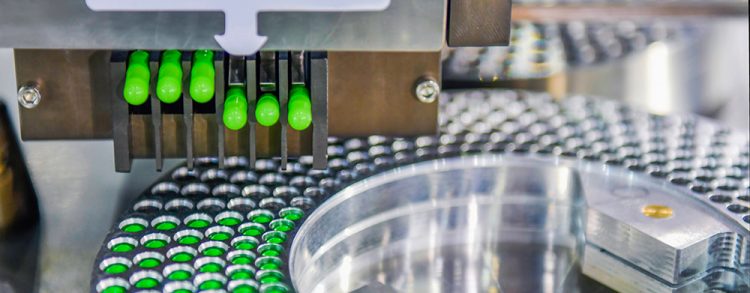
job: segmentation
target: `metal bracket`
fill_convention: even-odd
[[[116,0],[86,0],[87,7],[95,11],[196,11],[222,11],[225,16],[225,31],[223,35],[215,35],[215,39],[222,48],[232,55],[250,55],[259,51],[266,41],[268,37],[258,35],[258,12],[289,11],[309,12],[364,11],[381,11],[390,6],[391,0],[361,0],[357,1],[343,0],[326,0],[310,1],[288,0],[262,1],[232,0],[211,1],[199,0],[130,0],[126,1]]]

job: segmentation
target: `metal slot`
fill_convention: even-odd
[[[245,60],[245,56],[229,56],[227,74],[228,86],[244,86],[246,81]]]
[[[280,127],[280,141],[281,163],[281,169],[285,171],[288,161],[288,147],[287,130],[288,126],[287,119],[288,111],[287,107],[289,91],[289,67],[290,65],[288,53],[282,53],[278,59],[278,81],[277,85],[278,89],[278,96],[280,107],[280,117],[279,121]]]
[[[238,86],[247,88],[246,85],[247,81],[246,63],[244,56],[233,56],[229,55],[227,65],[227,78],[229,82],[227,89]],[[239,150],[243,150],[248,148],[249,142],[248,138],[249,134],[246,129],[251,127],[246,126],[241,129],[236,131],[226,128],[224,134],[225,134],[224,141],[225,151],[230,149]],[[219,119],[223,121],[223,117],[216,117]]]
[[[276,60],[277,58],[277,52],[268,52],[264,51],[259,53],[258,54],[260,60],[258,70],[258,81],[259,89],[263,92],[271,92],[276,90],[277,70]]]
[[[130,146],[131,137],[130,120],[127,103],[122,96],[126,66],[127,54],[113,54],[111,58],[110,75],[110,80],[112,111],[112,131],[114,150],[115,170],[118,172],[129,172],[131,168],[131,159],[132,161]]]
[[[222,118],[223,114],[223,107],[225,96],[225,77],[223,53],[219,53],[219,56],[214,60],[215,72],[215,95],[214,99],[216,108],[215,111],[217,130],[217,146],[218,164],[219,168],[223,168],[225,155],[224,129],[225,129]]]
[[[185,142],[185,156],[187,161],[186,165],[189,170],[193,170],[194,164],[193,129],[193,101],[189,90],[190,82],[191,62],[190,57],[182,60],[183,76],[183,94],[182,98],[183,106],[183,114]],[[190,54],[184,54],[184,55],[190,56]]]
[[[246,94],[248,101],[248,150],[249,164],[250,168],[254,168],[256,160],[256,130],[255,105],[258,95],[258,90],[256,86],[258,81],[257,75],[258,75],[256,64],[257,65],[256,55],[247,58],[245,63],[247,79]]]
[[[312,126],[312,139],[313,169],[325,169],[327,166],[327,149],[328,127],[328,58],[324,55],[319,58],[310,58],[310,87],[313,119]]]
[[[307,79],[306,78],[306,71],[307,69],[305,63],[306,59],[305,57],[306,55],[304,51],[293,51],[289,53],[290,67],[290,81],[292,85],[301,84],[305,84]]]
[[[156,84],[158,80],[160,56],[160,54],[151,54],[152,58],[149,64],[151,75],[151,80],[149,88],[149,97],[151,105],[151,113],[153,132],[153,139],[155,154],[154,158],[155,160],[155,166],[157,171],[161,171],[163,165],[162,130],[162,119],[161,102],[156,95]]]

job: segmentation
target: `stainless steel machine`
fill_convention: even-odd
[[[118,0],[0,1],[0,89],[4,105],[0,127],[0,292],[720,292],[750,291],[750,143],[748,137],[748,18],[746,1],[513,1],[449,0],[276,1]]]

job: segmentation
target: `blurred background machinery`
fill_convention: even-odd
[[[8,107],[0,145],[0,195],[0,292],[79,291],[106,292],[149,290],[176,292],[214,289],[232,292],[463,292],[468,291],[535,292],[679,292],[748,290],[750,203],[748,169],[749,90],[747,1],[513,1],[478,1],[474,0],[366,1],[350,7],[333,0],[321,1],[316,7],[272,6],[200,7],[200,1],[119,3],[102,0],[0,2],[0,51],[0,97]],[[261,42],[260,52],[238,52],[237,43]],[[257,23],[239,25],[236,16],[257,15]]]

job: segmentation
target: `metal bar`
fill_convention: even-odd
[[[122,96],[123,86],[126,69],[126,62],[127,56],[121,61],[112,61],[110,68],[110,87],[112,90],[111,96],[112,102],[112,130],[114,150],[115,170],[118,172],[129,172],[131,168],[130,136],[131,138],[130,124],[129,106]]]
[[[710,3],[678,3],[674,2],[662,3],[656,1],[652,3],[639,3],[590,5],[580,4],[552,5],[514,5],[510,15],[513,20],[544,21],[577,21],[600,20],[604,21],[627,20],[647,20],[656,18],[663,19],[675,19],[689,17],[713,17],[724,16],[747,17],[748,13],[747,3]]]
[[[183,93],[182,97],[183,107],[183,118],[185,126],[185,145],[187,165],[188,169],[192,170],[194,166],[193,130],[193,101],[189,91],[190,83],[190,79],[191,59],[182,60],[183,76]]]
[[[153,59],[149,63],[151,74],[151,80],[149,88],[149,97],[151,105],[151,114],[154,139],[153,141],[154,145],[154,155],[156,170],[161,172],[163,165],[162,134],[162,119],[161,102],[156,95],[156,84],[158,80],[159,58],[155,60]]]
[[[221,55],[214,61],[215,67],[215,100],[216,110],[215,108],[217,127],[217,141],[218,163],[219,168],[223,168],[225,159],[224,136],[225,136],[224,131],[225,130],[222,117],[223,115],[223,108],[225,96],[225,89],[226,85],[225,82],[224,59]]]
[[[271,92],[277,90],[277,68],[278,68],[276,64],[277,54],[276,52],[263,51],[258,54],[260,60],[258,74],[258,82],[260,90],[264,92]]]
[[[248,118],[249,140],[248,148],[249,164],[251,169],[255,169],[256,155],[256,129],[255,106],[258,93],[257,67],[256,54],[255,57],[248,57],[246,61],[246,69],[247,79],[246,94],[248,102]]]
[[[228,86],[244,86],[246,81],[245,58],[244,56],[229,56],[227,74]]]
[[[313,157],[313,169],[325,169],[327,166],[327,149],[328,127],[328,62],[327,57],[321,58],[310,59],[310,86],[312,105],[313,123],[312,121],[313,133],[312,143]]]
[[[290,64],[290,84],[305,84],[305,76],[306,72],[305,63],[305,58],[306,54],[302,51],[292,51],[289,56]]]
[[[280,106],[280,115],[279,120],[280,126],[280,140],[281,162],[281,169],[286,170],[288,160],[287,131],[288,122],[287,119],[288,111],[287,107],[289,91],[289,56],[287,52],[286,56],[277,58],[278,60],[278,81],[277,85],[278,91],[278,95]]]

